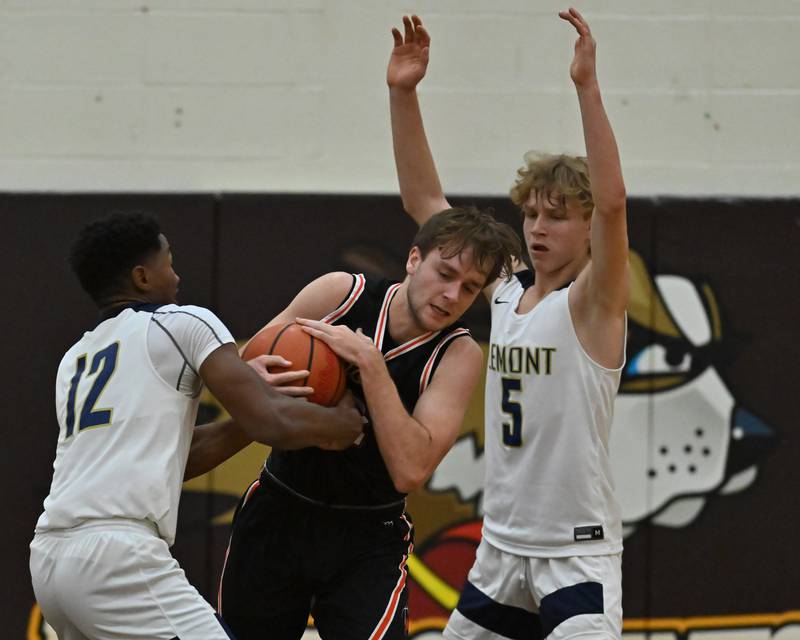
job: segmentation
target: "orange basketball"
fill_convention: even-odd
[[[346,386],[346,373],[344,363],[331,349],[327,344],[305,332],[298,323],[288,323],[281,325],[273,325],[260,330],[247,344],[242,354],[243,360],[249,360],[259,355],[280,355],[293,363],[291,367],[273,367],[269,370],[275,373],[307,369],[310,373],[307,379],[290,383],[293,386],[312,386],[315,392],[307,398],[312,402],[326,406],[332,406],[338,403],[344,393]]]

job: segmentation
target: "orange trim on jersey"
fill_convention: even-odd
[[[383,342],[388,320],[389,307],[394,297],[401,286],[401,282],[390,286],[385,295],[379,315],[374,336],[373,341],[377,348],[382,351]],[[386,353],[383,360],[388,361],[406,353],[411,350],[434,339],[441,331],[427,332],[421,335],[411,339]]]
[[[392,285],[387,289],[379,314],[374,334],[373,341],[378,350],[382,350],[383,340],[388,318],[388,311],[390,304],[401,285],[400,282]]]
[[[397,357],[415,348],[432,340],[438,336],[440,332],[429,332],[415,338],[391,350],[385,354],[384,359],[388,361]]]
[[[432,370],[439,353],[445,345],[452,340],[462,335],[470,335],[470,331],[465,328],[457,328],[445,336],[436,347],[429,358],[424,368],[420,378],[419,394],[422,395],[429,384]]]
[[[413,529],[413,525],[406,517],[405,512],[401,517],[401,518],[406,524],[408,528],[408,531],[404,538],[405,541],[409,541],[411,537],[411,533]],[[410,549],[409,554],[411,551]]]
[[[355,282],[350,293],[343,303],[336,309],[320,320],[326,323],[331,324],[346,314],[353,306],[365,289],[365,276],[362,274],[352,274],[355,279]]]
[[[224,558],[223,565],[218,588],[217,601],[217,612],[221,617],[222,613],[222,588],[225,571],[230,551],[233,532],[231,534]],[[244,497],[241,508],[243,508],[252,495],[260,486],[260,480],[256,479],[248,488]]]
[[[413,543],[409,543],[408,552],[403,557],[399,566],[400,572],[400,576],[396,585],[391,595],[386,609],[378,624],[369,637],[369,640],[381,640],[384,636],[396,614],[400,599],[400,595],[405,587],[407,575],[406,563],[413,550]],[[409,527],[409,531],[404,539],[409,540],[412,525],[403,517]]]

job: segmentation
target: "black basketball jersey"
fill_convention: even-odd
[[[405,495],[396,490],[382,458],[371,424],[366,424],[363,442],[344,451],[329,451],[316,448],[308,448],[292,451],[273,449],[265,465],[265,480],[277,481],[299,497],[325,505],[343,507],[379,507],[401,502]],[[322,320],[331,324],[343,324],[355,331],[359,328],[370,337],[384,355],[387,367],[407,411],[411,414],[419,397],[428,385],[446,349],[456,338],[469,335],[469,331],[457,323],[441,331],[426,333],[398,346],[390,337],[388,325],[390,303],[400,287],[400,283],[379,279],[367,279],[358,273],[348,295],[339,307]],[[351,370],[348,376],[348,388],[366,405],[357,370]]]

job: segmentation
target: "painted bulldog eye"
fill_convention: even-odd
[[[628,376],[686,373],[691,370],[692,356],[689,352],[675,349],[668,349],[660,344],[653,344],[644,348],[631,359],[626,372]]]
[[[691,355],[684,349],[673,347],[665,349],[666,353],[665,360],[669,366],[681,371],[686,369],[681,368],[686,362],[688,357],[688,362],[691,363]]]

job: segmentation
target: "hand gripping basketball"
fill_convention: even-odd
[[[242,359],[249,360],[263,354],[279,355],[292,363],[291,367],[271,367],[271,372],[309,370],[309,376],[301,382],[301,386],[311,386],[315,391],[307,398],[312,402],[325,406],[334,406],[341,400],[346,387],[346,375],[344,363],[324,342],[302,330],[301,326],[295,323],[287,323],[265,327],[252,337],[242,352]]]

